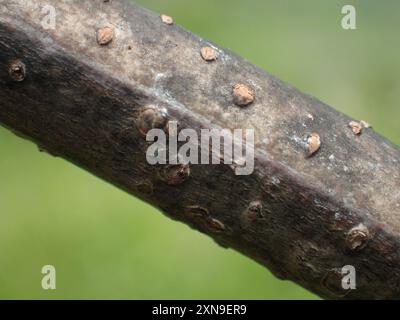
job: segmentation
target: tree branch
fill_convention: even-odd
[[[400,149],[363,125],[361,134],[356,134],[359,124],[349,125],[351,119],[317,100],[298,91],[233,54],[172,24],[168,17],[161,17],[126,1],[93,1],[63,0],[50,2],[57,12],[55,29],[44,29],[42,8],[49,3],[42,0],[0,0],[0,123],[30,139],[52,154],[63,157],[156,206],[172,218],[183,222],[215,239],[219,244],[236,249],[267,267],[280,278],[292,280],[326,298],[400,298]],[[180,128],[194,128],[199,132],[201,128],[253,128],[255,132],[255,171],[249,176],[237,176],[232,165],[151,166],[146,161],[147,143],[143,135],[149,128],[164,125],[166,120],[177,120]],[[345,265],[353,265],[357,272],[357,290],[342,290],[340,269]]]

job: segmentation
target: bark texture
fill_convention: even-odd
[[[63,157],[156,206],[172,218],[183,222],[215,239],[217,243],[237,250],[266,266],[278,277],[294,281],[323,297],[332,298],[400,298],[400,149],[368,128],[356,136],[348,125],[351,119],[314,98],[300,92],[232,53],[192,34],[173,24],[169,20],[126,1],[30,0],[0,0],[0,123],[21,135],[27,137],[52,154]],[[237,176],[231,165],[151,166],[145,158],[148,144],[141,133],[151,125],[162,125],[164,120],[177,120],[181,128],[253,128],[255,132],[255,171],[249,176]],[[340,269],[345,265],[353,265],[357,272],[357,290],[342,290]],[[246,106],[239,107],[232,90],[236,84],[244,84],[254,92],[254,101]],[[317,132],[321,140],[321,148],[311,156],[306,157],[304,137]],[[50,29],[43,28],[44,6],[51,4],[56,10],[56,28]],[[215,52],[201,49],[206,46],[214,48]]]

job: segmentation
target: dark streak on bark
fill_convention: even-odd
[[[293,280],[323,297],[334,298],[400,298],[400,224],[399,220],[400,186],[400,151],[397,147],[367,128],[360,136],[355,136],[348,127],[350,119],[313,98],[301,93],[223,49],[219,49],[219,59],[210,63],[201,59],[200,48],[211,44],[175,26],[163,24],[159,16],[124,1],[52,1],[57,11],[57,29],[45,31],[40,24],[40,9],[47,1],[2,0],[0,12],[0,122],[12,130],[27,137],[52,154],[63,157],[158,207],[169,216],[211,236],[222,246],[234,248],[264,265],[280,278]],[[159,177],[164,167],[147,165],[145,156],[147,144],[135,125],[141,110],[151,105],[166,109],[168,118],[178,120],[180,128],[252,128],[256,129],[255,172],[248,176],[236,176],[229,165],[192,165],[189,171],[172,169],[168,174],[188,174],[171,184]],[[256,98],[252,105],[242,108],[234,105],[231,90],[235,83],[244,83],[254,89]],[[357,271],[357,289],[346,293],[340,287],[339,269],[345,265],[354,265]],[[312,132],[318,132],[322,141],[321,151],[306,159],[299,140]],[[96,30],[109,24],[116,27],[113,41],[105,46],[99,46],[96,41]],[[25,78],[18,83],[9,74],[10,62],[20,59],[25,66]],[[358,225],[361,231],[348,236]]]

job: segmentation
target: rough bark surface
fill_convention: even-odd
[[[323,297],[332,298],[400,298],[400,149],[366,127],[360,135],[355,135],[348,125],[351,119],[317,100],[298,91],[232,53],[192,34],[175,25],[163,22],[160,16],[126,1],[30,0],[0,0],[0,123],[27,138],[52,154],[63,157],[156,206],[172,218],[181,221],[210,236],[223,246],[234,248],[269,268],[278,277],[294,281]],[[181,128],[255,128],[255,171],[250,176],[237,176],[230,165],[192,165],[188,168],[148,165],[145,154],[148,145],[139,130],[141,115],[149,106],[166,110],[166,118],[178,121]],[[244,107],[237,106],[232,95],[232,87],[240,82],[254,90],[255,102]],[[357,270],[357,290],[341,290],[341,267],[352,264]],[[314,132],[321,138],[321,148],[310,157],[305,157],[303,138]],[[41,25],[44,15],[42,8],[50,3],[56,10],[56,28],[47,30]],[[214,61],[205,61],[200,54],[203,46],[213,46],[219,57]],[[107,26],[113,29],[112,41],[106,29],[100,36],[98,30]]]

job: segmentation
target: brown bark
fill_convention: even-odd
[[[52,154],[63,157],[156,206],[173,219],[179,220],[212,237],[220,244],[237,250],[266,266],[280,278],[292,280],[325,298],[400,298],[400,149],[367,127],[357,136],[349,126],[351,119],[317,100],[298,91],[232,53],[186,31],[155,14],[125,1],[86,1],[0,0],[0,123],[30,139]],[[143,129],[143,111],[149,107],[166,109],[166,120],[178,120],[180,128],[255,128],[255,171],[250,176],[237,176],[229,165],[193,165],[189,167],[151,166],[146,161],[147,144],[139,129]],[[357,290],[341,290],[339,271],[343,265],[353,265],[357,272]],[[42,7],[51,3],[56,9],[56,29],[45,30],[41,23],[43,18]],[[322,146],[312,155],[305,156],[303,138],[317,132]],[[238,100],[233,89],[236,84],[243,84],[250,89]],[[207,46],[215,47],[217,59],[210,50],[201,50]]]

